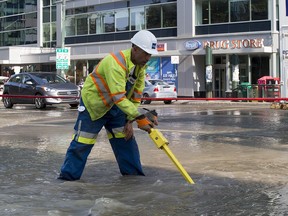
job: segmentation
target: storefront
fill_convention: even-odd
[[[193,75],[194,91],[194,97],[205,97],[206,88],[205,77],[205,47],[210,46],[212,50],[212,85],[213,97],[225,97],[227,93],[233,91],[239,84],[244,83],[257,84],[258,79],[265,76],[279,77],[279,58],[277,53],[278,43],[273,43],[273,41],[278,41],[270,34],[252,34],[250,35],[241,35],[225,37],[222,36],[210,38],[194,38],[183,43],[186,50],[191,51],[192,60],[187,56],[181,56],[182,60],[179,66],[179,71],[183,68],[187,68],[188,64],[192,64],[191,71]],[[180,77],[183,75],[188,77],[188,74],[179,72],[179,80],[187,80],[187,78]],[[195,47],[195,44],[202,44],[198,47]],[[178,86],[183,86],[179,82]]]

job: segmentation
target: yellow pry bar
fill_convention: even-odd
[[[180,163],[172,152],[168,146],[169,142],[167,140],[163,135],[158,129],[154,129],[152,128],[150,133],[149,134],[150,137],[159,149],[163,149],[170,159],[171,159],[188,183],[193,184],[195,183]]]

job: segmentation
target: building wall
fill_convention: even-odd
[[[278,31],[279,25],[282,32],[288,32],[288,21],[286,11],[286,1],[279,0],[279,24],[277,18],[278,8],[275,7],[278,0],[269,0],[269,15],[268,20],[261,22],[265,28],[261,29],[261,25],[257,26],[257,22],[252,25],[250,22],[238,23],[228,23],[206,26],[200,26],[202,31],[197,32],[196,18],[196,9],[195,0],[177,0],[177,27],[176,34],[171,36],[167,37],[162,29],[154,29],[151,31],[157,35],[159,43],[167,45],[167,50],[159,53],[156,57],[163,58],[161,57],[179,56],[180,61],[177,69],[178,79],[178,95],[184,97],[201,97],[205,95],[206,87],[205,72],[205,45],[214,42],[218,42],[229,41],[230,47],[222,47],[214,44],[212,50],[214,62],[220,55],[225,61],[220,65],[225,68],[225,83],[224,91],[232,90],[229,83],[233,81],[230,58],[234,54],[241,56],[247,60],[244,66],[246,70],[249,82],[251,82],[255,68],[253,61],[254,58],[268,57],[269,61],[269,66],[268,71],[269,75],[276,77],[280,76],[284,78],[284,85],[287,86],[288,78],[285,71],[288,71],[283,61],[283,51],[288,50],[288,41],[279,39],[279,33]],[[96,41],[87,42],[84,36],[75,36],[74,38],[81,42],[66,43],[71,49],[72,68],[79,61],[84,60],[88,62],[90,60],[96,62],[109,53],[121,49],[125,49],[131,46],[129,40],[136,31],[123,33],[125,37],[115,40],[104,40],[100,42]],[[38,10],[39,16],[38,25],[38,44],[33,46],[38,46],[38,54],[35,50],[29,54],[29,52],[19,51],[23,57],[17,55],[11,63],[20,64],[27,64],[44,63],[55,64],[55,50],[51,49],[49,53],[42,54],[42,37],[43,29],[41,21],[42,17],[40,0],[38,0]],[[98,4],[108,3],[112,0],[75,0],[73,1],[66,1],[66,9],[74,8]],[[62,47],[62,29],[61,20],[62,2],[57,2],[57,47]],[[244,47],[243,44],[237,48],[231,48],[231,44],[233,40],[239,40],[242,44],[244,40],[259,40],[263,40],[261,47],[249,46]],[[18,53],[6,48],[0,48],[1,57],[0,64],[6,64],[10,62],[7,58]],[[188,41],[198,41],[202,45],[190,51],[184,44]],[[254,31],[247,29],[247,31],[237,32],[237,26],[259,28]],[[230,32],[213,32],[217,30],[217,26],[222,31],[229,27],[233,29],[234,33]],[[106,34],[107,38],[113,37],[113,34]],[[209,34],[204,33],[206,30],[213,31]],[[73,37],[66,37],[67,42]],[[121,2],[121,0],[113,0],[112,2]],[[115,33],[114,35],[122,35],[119,33]],[[269,30],[266,29],[270,26]]]
[[[193,8],[192,6],[194,1],[188,0],[182,0],[177,2],[177,36],[178,38],[187,37],[191,37],[193,34],[194,29],[193,25],[194,17]]]

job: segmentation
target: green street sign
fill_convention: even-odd
[[[70,48],[57,48],[56,51],[56,69],[69,69],[70,61]]]

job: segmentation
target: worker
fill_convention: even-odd
[[[149,133],[151,128],[158,124],[156,112],[151,112],[143,113],[139,107],[142,93],[145,83],[146,64],[153,55],[158,53],[157,48],[157,39],[150,31],[142,30],[136,33],[131,39],[132,46],[131,48],[110,54],[103,58],[93,71],[85,80],[81,94],[80,103],[78,109],[78,116],[74,128],[75,132],[72,140],[67,150],[64,162],[61,169],[58,179],[71,181],[80,179],[86,164],[87,158],[96,142],[97,136],[103,127],[105,127],[115,157],[122,175],[144,175],[140,159],[139,149],[133,133],[133,122],[136,121],[139,128]]]

